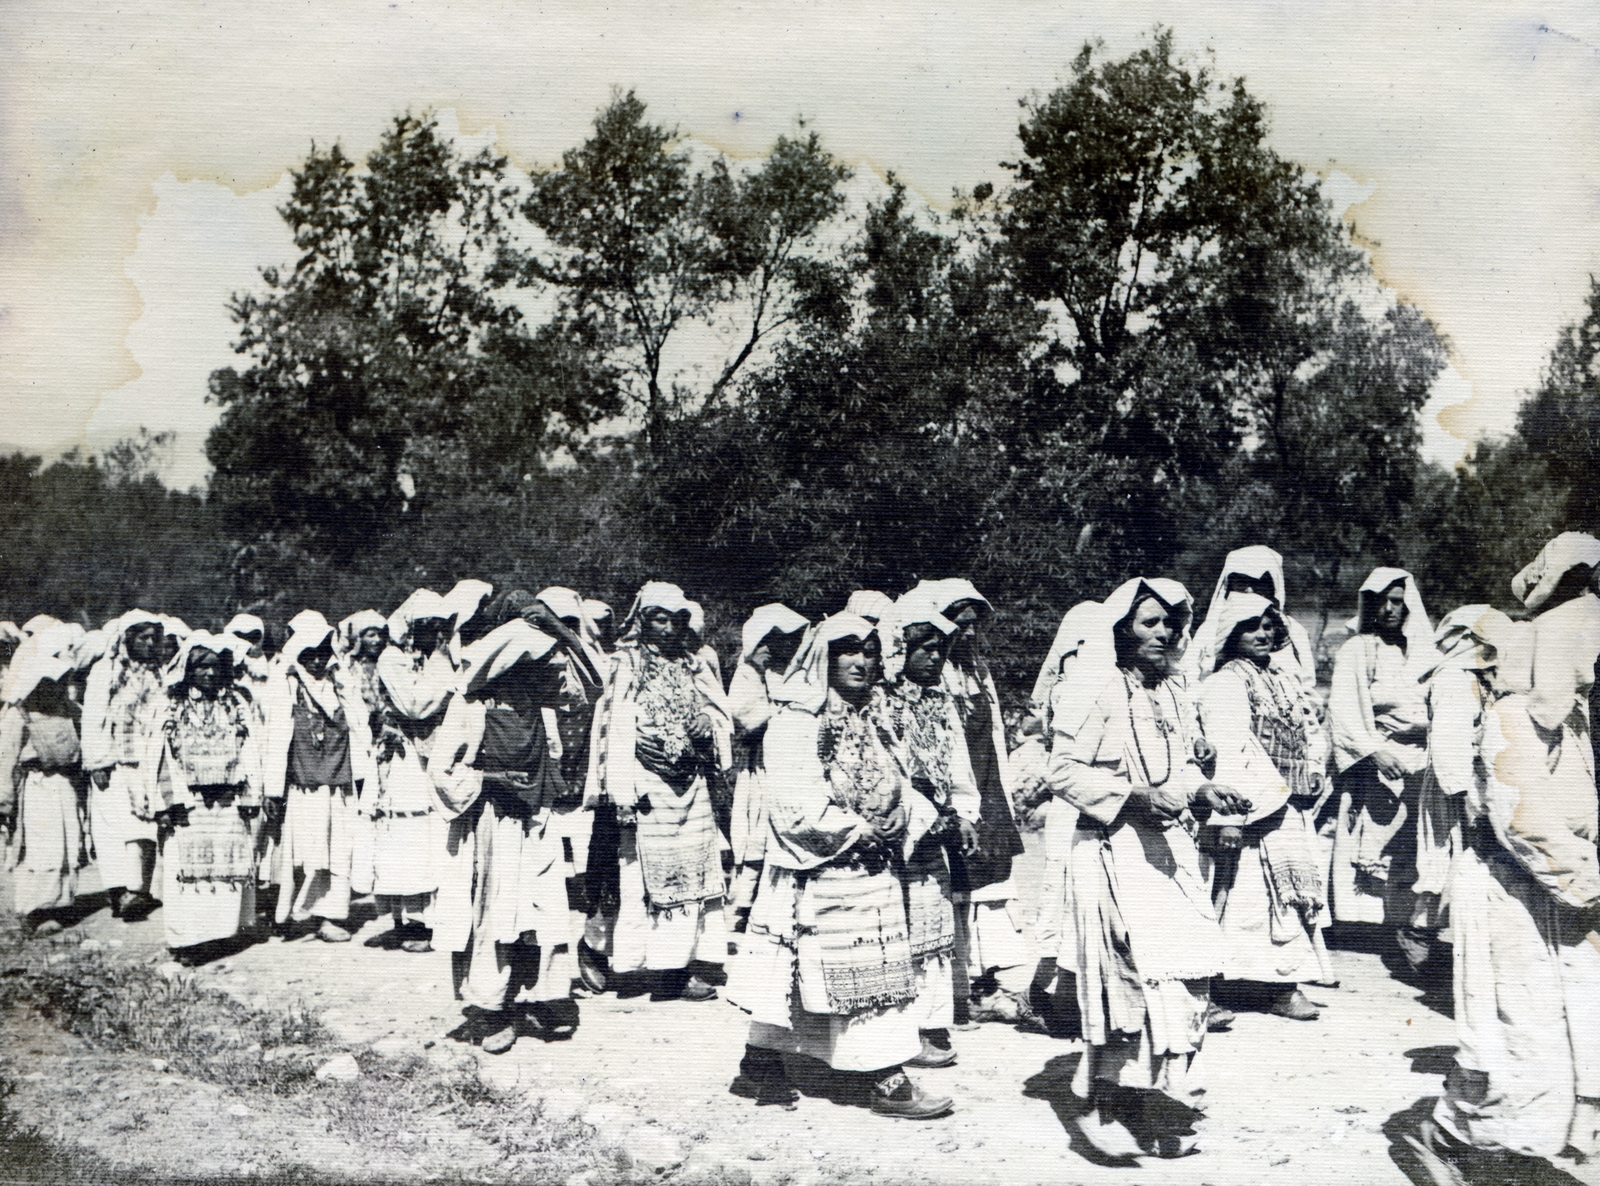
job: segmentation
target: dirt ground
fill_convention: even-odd
[[[348,1116],[338,1123],[339,1109],[364,1090],[381,1121],[385,1098],[401,1100],[401,1079],[419,1068],[471,1070],[504,1093],[505,1128],[565,1134],[564,1158],[516,1162],[531,1181],[562,1167],[571,1186],[635,1179],[748,1183],[769,1186],[868,1181],[910,1183],[1350,1184],[1424,1182],[1400,1142],[1397,1130],[1440,1090],[1454,1047],[1452,1021],[1391,976],[1376,954],[1335,949],[1339,988],[1307,990],[1324,1009],[1320,1021],[1305,1023],[1242,1012],[1231,1032],[1210,1035],[1206,1057],[1210,1112],[1201,1125],[1201,1152],[1173,1162],[1147,1160],[1135,1169],[1097,1166],[1071,1147],[1069,1084],[1080,1046],[995,1023],[955,1035],[960,1061],[953,1068],[915,1072],[930,1087],[954,1097],[958,1110],[950,1118],[926,1123],[889,1121],[832,1099],[820,1086],[809,1085],[797,1111],[760,1108],[727,1092],[743,1047],[742,1016],[723,1001],[652,1003],[648,997],[584,999],[575,1038],[549,1045],[527,1038],[498,1058],[462,1045],[447,1036],[461,1019],[450,992],[449,958],[310,941],[263,943],[194,971],[193,979],[264,1011],[308,1005],[342,1045],[361,1054],[365,1087],[346,1085],[334,1101],[280,1100],[178,1074],[148,1058],[90,1048],[25,1008],[7,1015],[0,1070],[18,1085],[9,1103],[42,1137],[91,1149],[112,1166],[140,1167],[157,1177],[291,1176],[329,1180],[496,1180],[508,1146],[454,1123],[447,1107],[420,1109],[414,1116],[397,1103],[383,1122],[352,1132]],[[100,958],[159,965],[165,961],[160,914],[126,925],[101,910],[54,939],[30,939],[27,946],[66,956],[96,949]],[[1600,1167],[1562,1164],[1539,1178],[1549,1182],[1600,1183]],[[1025,887],[1036,878],[1036,854],[1020,870]]]

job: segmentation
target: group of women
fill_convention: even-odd
[[[1411,573],[1379,567],[1365,581],[1324,702],[1310,638],[1288,611],[1282,558],[1259,545],[1228,554],[1202,623],[1177,580],[1139,577],[1066,613],[1034,686],[1028,743],[1009,754],[998,695],[978,640],[990,603],[966,580],[924,581],[897,598],[864,590],[818,623],[775,603],[750,614],[727,688],[699,606],[673,584],[647,582],[613,633],[609,608],[565,588],[498,595],[483,581],[412,594],[388,619],[368,610],[333,626],[313,610],[295,616],[280,654],[265,658],[261,620],[242,614],[216,635],[135,610],[95,632],[40,618],[13,632],[15,651],[0,691],[0,818],[8,827],[18,910],[51,930],[93,848],[115,913],[134,920],[153,909],[157,845],[167,942],[192,957],[257,925],[257,891],[276,885],[274,923],[283,935],[348,941],[352,895],[369,895],[391,924],[365,942],[402,951],[449,950],[467,1038],[499,1053],[527,1034],[561,1039],[578,1026],[576,992],[652,992],[657,999],[711,1000],[729,957],[724,994],[750,1021],[734,1091],[764,1105],[795,1107],[794,1058],[823,1062],[876,1114],[936,1118],[955,1106],[905,1073],[955,1063],[953,1035],[987,998],[1039,1013],[1085,1042],[1074,1083],[1082,1138],[1110,1159],[1188,1153],[1202,1105],[1201,1046],[1241,1006],[1307,1022],[1318,1012],[1299,986],[1334,980],[1323,937],[1330,922],[1382,924],[1411,967],[1451,962],[1462,1051],[1436,1112],[1411,1141],[1441,1181],[1475,1155],[1595,1150],[1600,1122],[1600,1025],[1579,1004],[1600,988],[1600,877],[1590,705],[1600,641],[1599,541],[1572,533],[1557,538],[1512,582],[1532,621],[1469,605],[1432,627]],[[1012,805],[1031,794],[1049,804],[1031,995],[1011,874],[1022,844]]]

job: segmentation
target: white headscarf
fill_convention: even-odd
[[[32,635],[36,634],[52,625],[57,624],[59,620],[48,614],[38,614],[27,620],[21,628],[24,635]]]
[[[441,595],[429,589],[419,588],[409,595],[386,621],[391,642],[398,646],[408,646],[412,643],[411,632],[415,622],[425,620],[437,620],[448,624],[451,614]]]
[[[1269,611],[1278,609],[1273,601],[1256,593],[1234,592],[1225,595],[1221,603],[1214,603],[1204,627],[1210,631],[1210,638],[1196,638],[1196,648],[1204,646],[1210,656],[1210,667],[1201,671],[1202,678],[1213,673],[1221,663],[1229,637],[1240,624],[1260,617]]]
[[[1537,557],[1514,576],[1511,582],[1512,591],[1530,611],[1539,611],[1554,593],[1562,578],[1575,567],[1600,567],[1600,540],[1589,534],[1577,532],[1564,532],[1548,542],[1541,550]]]
[[[304,651],[317,648],[336,634],[320,612],[306,609],[295,615],[288,623],[289,636],[282,653],[286,678],[294,676],[331,719],[344,707],[339,694],[336,674],[339,664],[339,655],[335,653],[328,666],[325,678],[318,680],[299,662]]]
[[[388,622],[381,614],[374,610],[368,609],[359,611],[348,616],[339,623],[338,631],[340,648],[347,655],[354,653],[359,645],[361,635],[368,629],[374,628],[387,630]]]
[[[749,661],[754,652],[770,633],[792,634],[805,629],[809,623],[804,616],[780,603],[768,603],[756,608],[741,627],[741,661]]]
[[[163,670],[163,683],[170,690],[180,685],[186,679],[191,655],[197,650],[205,650],[224,656],[227,662],[229,677],[232,682],[235,654],[243,640],[231,635],[219,635],[204,631],[197,631],[186,637],[172,660]]]
[[[1408,660],[1414,656],[1423,654],[1432,649],[1433,628],[1428,619],[1415,579],[1409,571],[1391,567],[1380,567],[1373,569],[1358,591],[1358,613],[1346,623],[1353,632],[1361,633],[1367,597],[1376,598],[1396,582],[1403,582],[1403,590],[1407,614],[1401,631],[1406,639]]]
[[[821,712],[825,704],[829,683],[829,644],[840,639],[854,637],[865,640],[873,636],[875,628],[873,623],[858,615],[840,612],[823,620],[808,631],[783,681],[772,693],[775,702],[790,704],[814,714]]]
[[[958,631],[959,627],[943,615],[928,596],[915,590],[905,594],[886,609],[884,616],[878,620],[876,627],[882,649],[884,682],[894,684],[903,672],[906,655],[905,628],[915,625],[929,625],[947,639]]]
[[[20,644],[7,670],[0,691],[0,702],[19,705],[45,680],[61,680],[74,669],[70,659],[53,651],[48,645],[40,646],[36,635]]]
[[[1042,719],[1047,736],[1049,731],[1051,710],[1050,703],[1053,690],[1062,677],[1063,665],[1068,658],[1078,654],[1083,645],[1094,633],[1104,609],[1103,603],[1085,600],[1072,607],[1064,615],[1037,677],[1032,694],[1031,703],[1032,711]]]
[[[493,585],[485,581],[468,578],[459,581],[443,596],[444,616],[454,618],[454,629],[458,634],[474,620],[493,591]]]
[[[234,636],[249,643],[253,641],[248,636],[254,634],[259,636],[251,645],[264,643],[266,635],[265,623],[259,616],[247,613],[238,613],[228,622],[223,631],[224,634]]]
[[[556,640],[518,617],[498,627],[463,649],[463,658],[470,672],[465,690],[469,693],[476,692],[493,680],[504,674],[525,658],[536,662],[547,657],[557,644]]]
[[[575,619],[578,624],[576,633],[587,657],[596,674],[603,676],[607,662],[598,627],[587,609],[589,604],[575,591],[565,587],[553,586],[543,589],[537,596],[537,600],[542,601],[560,620]]]
[[[992,612],[992,606],[970,581],[963,578],[946,578],[941,580],[921,581],[912,592],[925,597],[942,613],[961,601],[974,601],[980,604],[986,612]]]
[[[843,612],[857,615],[875,623],[880,623],[891,614],[896,600],[877,590],[856,590],[849,595]]]
[[[1152,595],[1185,618],[1183,634],[1187,634],[1187,623],[1192,617],[1192,601],[1185,587],[1175,579],[1138,577],[1125,582],[1101,603],[1101,613],[1097,616],[1085,611],[1080,621],[1085,636],[1078,649],[1076,661],[1063,673],[1051,696],[1052,715],[1067,733],[1077,733],[1088,718],[1105,687],[1120,676],[1117,660],[1115,630],[1117,624],[1129,617],[1146,596]]]
[[[639,636],[643,614],[649,609],[658,608],[672,614],[685,613],[690,614],[692,630],[694,611],[698,606],[689,600],[679,586],[668,582],[648,581],[640,588],[623,622],[619,637],[620,641],[634,639]]]
[[[1282,555],[1266,545],[1252,545],[1230,551],[1224,559],[1208,608],[1208,619],[1195,629],[1186,669],[1190,675],[1202,678],[1214,670],[1216,663],[1215,647],[1225,641],[1226,635],[1219,637],[1210,619],[1219,609],[1227,595],[1227,584],[1230,576],[1239,575],[1255,580],[1270,578],[1274,591],[1272,596],[1289,632],[1289,649],[1276,653],[1274,665],[1290,666],[1289,659],[1301,683],[1315,685],[1315,658],[1310,652],[1310,639],[1289,613]]]

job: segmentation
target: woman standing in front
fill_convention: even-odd
[[[604,858],[617,869],[615,913],[603,909],[591,922],[588,946],[609,958],[612,974],[648,973],[657,999],[710,1000],[717,990],[692,972],[694,962],[720,965],[726,961],[725,886],[708,778],[713,769],[731,766],[730,722],[719,676],[700,656],[691,652],[691,604],[677,585],[650,581],[641,589],[623,625],[623,633],[596,712],[585,796],[590,808],[614,805],[617,815],[615,857]],[[596,868],[598,852],[591,851],[589,874],[602,881],[607,871]]]
[[[1189,828],[1210,813],[1248,811],[1248,800],[1222,785],[1207,782],[1194,760],[1193,713],[1184,680],[1174,671],[1191,613],[1189,594],[1177,581],[1157,578],[1129,580],[1106,600],[1102,619],[1055,691],[1050,774],[1051,787],[1080,812],[1067,869],[1068,897],[1077,921],[1077,986],[1086,1048],[1072,1087],[1090,1106],[1078,1124],[1083,1137],[1108,1157],[1178,1156],[1191,1149],[1204,1091],[1195,1064],[1205,1035],[1210,978],[1219,972],[1221,938]]]
[[[1420,887],[1433,892],[1418,896],[1419,826],[1434,831],[1431,819],[1419,820],[1425,786],[1431,782],[1426,747],[1428,720],[1425,685],[1418,681],[1431,670],[1438,656],[1416,581],[1406,570],[1379,567],[1370,574],[1360,589],[1358,615],[1350,624],[1357,634],[1343,644],[1335,660],[1328,710],[1339,803],[1329,884],[1333,921],[1385,924],[1393,928],[1400,951],[1414,968],[1426,962],[1439,921],[1437,914],[1443,876]]]
[[[760,1103],[792,1107],[798,1096],[788,1081],[782,1055],[803,1054],[857,1078],[874,1113],[906,1119],[931,1119],[951,1111],[950,1098],[930,1096],[905,1075],[903,1066],[920,1055],[916,982],[905,901],[897,868],[938,819],[932,802],[915,792],[896,752],[897,740],[883,725],[883,690],[877,686],[880,645],[872,622],[843,612],[827,619],[811,631],[776,697],[783,703],[767,728],[769,823],[762,878],[728,988],[729,999],[752,1017],[747,1046],[733,1090]]]
[[[235,679],[234,640],[202,632],[189,635],[167,670],[168,702],[141,768],[147,779],[145,802],[161,833],[164,874],[162,901],[167,945],[181,962],[198,962],[210,946],[232,939],[254,925],[256,880],[255,821],[262,808],[262,726],[257,704]]]
[[[1213,817],[1208,836],[1212,855],[1213,893],[1224,942],[1223,973],[1234,992],[1257,997],[1270,1013],[1296,1020],[1315,1020],[1319,1012],[1296,986],[1323,976],[1313,936],[1325,902],[1317,839],[1309,814],[1321,794],[1328,747],[1324,733],[1292,667],[1280,667],[1273,659],[1288,643],[1285,622],[1271,600],[1254,593],[1230,593],[1207,619],[1216,636],[1208,648],[1216,664],[1201,686],[1198,698],[1202,729],[1216,750],[1215,778],[1251,799],[1252,811],[1238,818]]]

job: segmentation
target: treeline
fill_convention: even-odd
[[[967,574],[1002,608],[990,637],[1003,677],[1022,688],[1064,608],[1137,572],[1176,573],[1203,600],[1225,550],[1270,541],[1288,556],[1292,611],[1342,617],[1369,564],[1413,567],[1432,606],[1508,598],[1507,579],[1554,530],[1593,522],[1600,287],[1582,324],[1565,331],[1513,440],[1484,445],[1453,474],[1420,463],[1418,413],[1445,361],[1445,346],[1425,316],[1381,288],[1316,179],[1268,147],[1266,113],[1242,84],[1174,55],[1170,32],[1160,31],[1120,61],[1085,46],[1061,88],[1025,102],[1007,182],[957,194],[943,218],[915,202],[898,180],[855,179],[805,126],[748,167],[686,142],[619,93],[560,165],[524,176],[491,150],[463,154],[427,115],[397,117],[365,163],[314,144],[282,209],[300,255],[232,302],[243,366],[213,373],[210,390],[223,415],[207,446],[215,472],[205,501],[165,492],[136,466],[12,459],[6,466],[4,603],[9,612],[107,613],[138,601],[199,621],[248,606],[282,618],[309,603],[336,615],[471,574],[509,585],[569,584],[622,606],[643,577],[673,578],[704,602],[725,646],[748,607],[777,598],[813,615],[835,609],[856,586],[898,591],[921,577]]]

